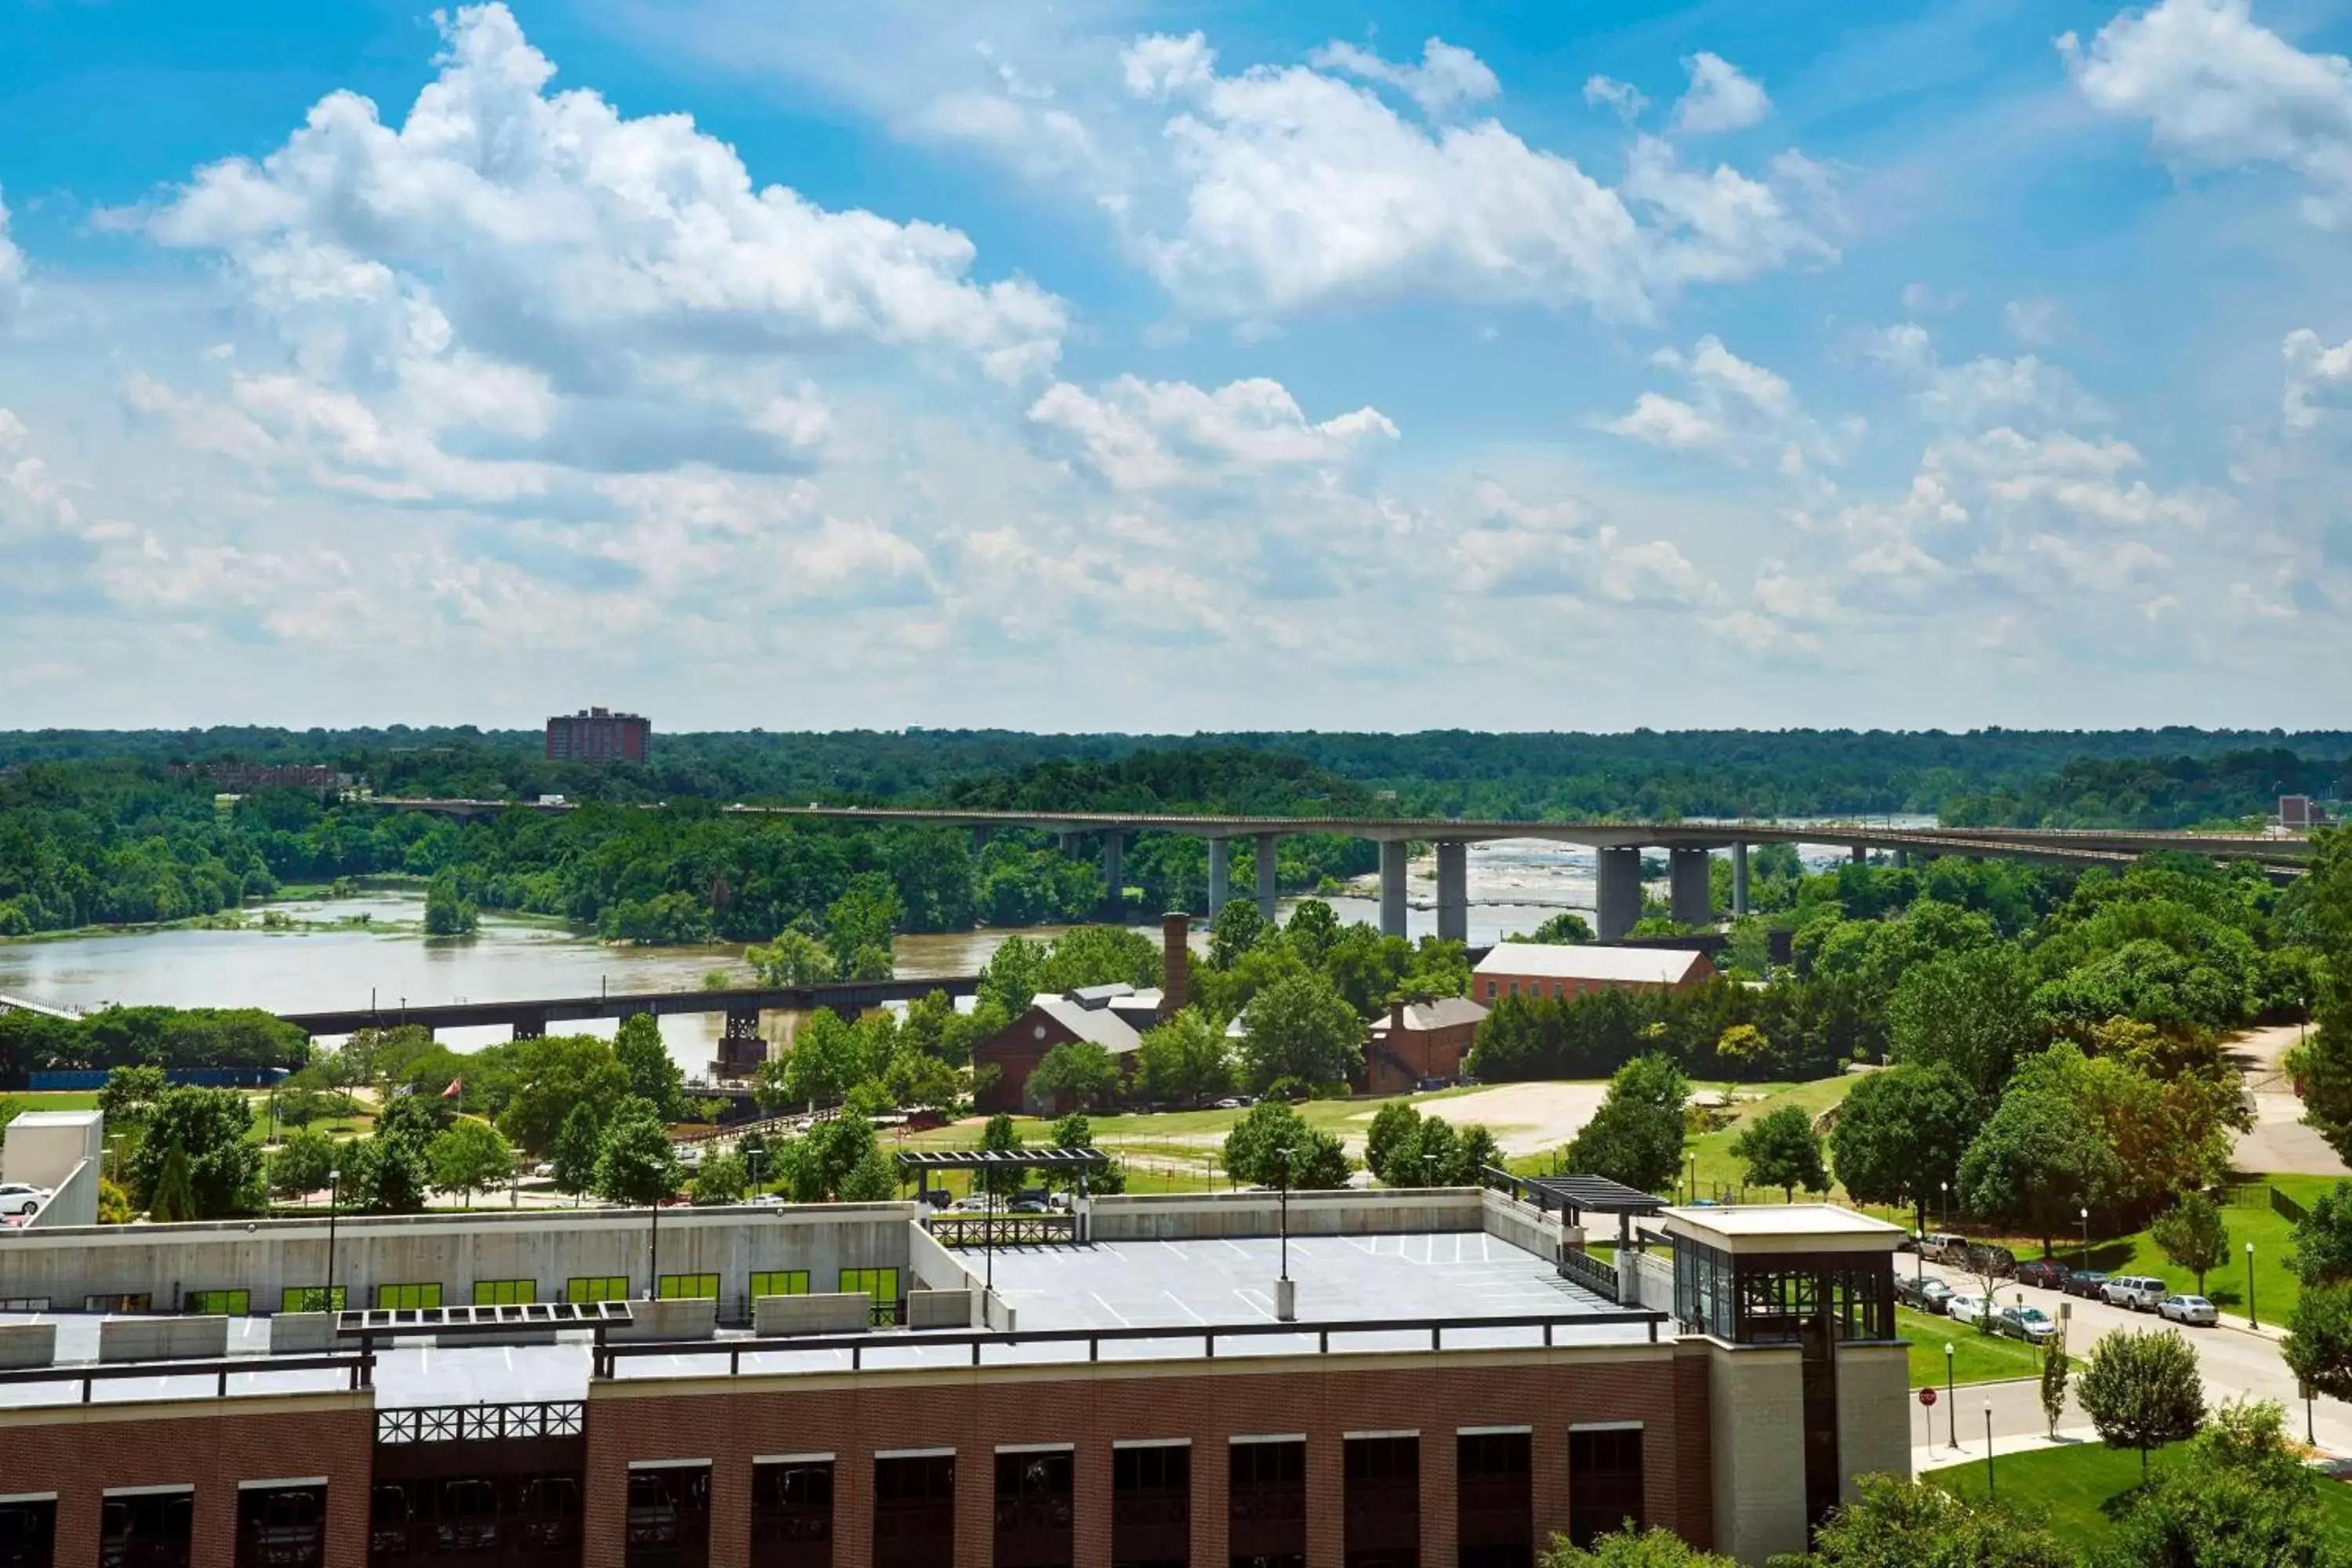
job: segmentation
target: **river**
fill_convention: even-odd
[[[558,923],[486,913],[476,935],[446,940],[422,936],[422,896],[407,890],[368,891],[354,896],[278,900],[265,907],[292,922],[290,929],[264,930],[250,909],[245,929],[169,929],[0,942],[0,992],[84,1011],[111,1004],[261,1007],[279,1012],[582,994],[589,993],[694,989],[713,967],[748,981],[737,944],[676,948],[613,946]],[[1538,840],[1507,840],[1469,847],[1470,942],[1480,946],[1532,928],[1563,909],[1591,911],[1596,864],[1591,851]],[[1050,938],[1064,928],[1042,927],[1018,932],[1001,929],[899,936],[894,945],[898,973],[905,977],[974,974],[1010,934]],[[722,1020],[714,1015],[663,1019],[669,1052],[691,1079],[702,1077],[713,1058]],[[1409,932],[1416,938],[1435,931],[1433,863],[1424,858],[1409,869]],[[1342,921],[1378,923],[1378,902],[1369,881],[1360,893],[1329,900]],[[505,1029],[445,1030],[444,1041],[461,1051],[506,1037]],[[772,1015],[763,1026],[772,1038],[784,1039],[792,1020]],[[1806,854],[1814,865],[1834,864],[1842,850]],[[577,1027],[609,1036],[613,1021],[589,1021]]]

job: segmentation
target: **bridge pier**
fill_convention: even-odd
[[[992,828],[988,825],[973,825],[971,829],[972,853],[976,856],[985,849],[991,838]]]
[[[1108,829],[1102,835],[1102,860],[1106,889],[1103,913],[1111,924],[1123,922],[1125,892],[1123,865],[1124,833],[1117,829]]]
[[[1258,910],[1262,920],[1271,926],[1277,920],[1276,834],[1262,833],[1255,836],[1255,887]]]
[[[546,1037],[548,1021],[544,1013],[525,1017],[518,1017],[512,1024],[511,1038],[515,1040],[541,1039]]]
[[[749,1077],[755,1073],[767,1057],[766,1043],[760,1031],[761,1014],[757,1009],[730,1009],[726,1014],[716,1066],[720,1076]]]
[[[1705,848],[1676,847],[1670,849],[1670,911],[1675,922],[1689,925],[1711,924],[1710,852]]]
[[[1066,858],[1076,858],[1079,847],[1079,835],[1075,832],[1066,831],[1058,834],[1058,846],[1060,853]]]
[[[1380,887],[1381,932],[1385,937],[1407,937],[1407,842],[1401,839],[1389,839],[1380,842]]]
[[[1748,845],[1741,840],[1731,846],[1733,875],[1733,914],[1738,917],[1745,917],[1749,913],[1748,863]]]
[[[1869,858],[1869,851],[1867,846],[1857,844],[1851,848],[1851,859],[1853,864],[1859,866],[1867,866]]]
[[[1910,852],[1905,848],[1897,847],[1894,853],[1894,862],[1896,869],[1907,868],[1910,865]]]
[[[1605,847],[1597,852],[1596,906],[1596,931],[1601,942],[1612,942],[1622,939],[1639,920],[1642,900],[1640,850],[1637,847]]]
[[[1466,841],[1440,841],[1436,844],[1437,933],[1441,939],[1466,942],[1468,935],[1468,904],[1466,880]]]
[[[1207,916],[1213,923],[1216,915],[1229,900],[1232,843],[1231,837],[1213,837],[1208,839],[1209,861]]]

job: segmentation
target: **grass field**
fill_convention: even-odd
[[[1760,1116],[1787,1106],[1797,1106],[1812,1117],[1841,1101],[1861,1079],[1861,1075],[1848,1074],[1835,1078],[1794,1084],[1752,1085],[1702,1085],[1742,1094],[1760,1093],[1761,1098],[1739,1104],[1733,1121],[1726,1127],[1694,1140],[1686,1149],[1686,1159],[1696,1156],[1697,1183],[1702,1195],[1723,1186],[1737,1192],[1745,1180],[1744,1164],[1731,1154],[1731,1147],[1744,1127]],[[1749,1194],[1778,1199],[1777,1189],[1762,1194]],[[1832,1193],[1843,1202],[1843,1189],[1833,1186]]]
[[[1953,1345],[1950,1382],[1962,1384],[2038,1377],[2042,1369],[2042,1352],[2021,1341],[1980,1332],[1973,1326],[1897,1306],[1898,1332],[1909,1344],[1908,1359],[1911,1387],[1945,1386],[1947,1383],[1946,1343]]]
[[[95,1091],[0,1091],[0,1100],[14,1103],[25,1110],[77,1110],[96,1109],[99,1094]]]
[[[2136,1450],[2111,1450],[2095,1442],[1996,1458],[1992,1489],[2002,1501],[2026,1504],[2045,1512],[2053,1531],[2079,1548],[2096,1550],[2112,1539],[2114,1515],[2127,1508],[2126,1497],[2141,1483],[2140,1458]],[[2352,1486],[2323,1478],[2318,1484],[2322,1516],[2330,1537],[2341,1547],[2352,1547]],[[1971,1464],[1930,1472],[1928,1481],[1963,1498],[1980,1501],[1987,1494],[1985,1466]],[[2158,1449],[2148,1457],[2151,1477],[2179,1459],[2179,1448]]]

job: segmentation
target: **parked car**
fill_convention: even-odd
[[[2017,1265],[2013,1253],[2006,1247],[1987,1244],[1969,1246],[1966,1250],[1965,1266],[1970,1272],[2002,1279],[2015,1275]]]
[[[1929,1314],[1942,1314],[1954,1296],[1954,1289],[1943,1279],[1934,1277],[1916,1278],[1903,1275],[1897,1279],[1896,1293],[1898,1301]]]
[[[1244,1101],[1237,1098],[1229,1097],[1216,1100],[1213,1108],[1222,1110],[1242,1109]]]
[[[2015,1266],[2014,1278],[2019,1284],[2053,1289],[2063,1289],[2070,1272],[2062,1265],[2048,1257],[2031,1260]]]
[[[2030,1306],[2013,1306],[2002,1310],[1994,1323],[1995,1332],[2022,1340],[2031,1344],[2040,1344],[2056,1333],[2056,1322],[2038,1308]]]
[[[25,1184],[0,1184],[0,1215],[29,1215],[37,1212],[52,1195],[51,1191]]]
[[[2153,1310],[2172,1292],[2167,1282],[2155,1277],[2135,1276],[2116,1276],[2109,1279],[2100,1289],[2099,1299],[2108,1304],[2124,1307],[2138,1311]]]
[[[2099,1300],[2101,1288],[2108,1281],[2109,1276],[2102,1270],[2074,1270],[2069,1274],[2063,1288],[2066,1295],[2089,1300]]]
[[[2212,1326],[2218,1324],[2218,1311],[2210,1300],[2200,1296],[2174,1294],[2168,1296],[2158,1304],[2157,1310],[2164,1320],[2185,1324]]]
[[[1928,1233],[1921,1244],[1921,1251],[1927,1260],[1947,1263],[1965,1262],[1968,1245],[1966,1237],[1955,1233]]]
[[[1989,1298],[1979,1295],[1955,1294],[1948,1299],[1946,1307],[1947,1315],[1956,1322],[1973,1325],[1987,1312],[1990,1305]]]

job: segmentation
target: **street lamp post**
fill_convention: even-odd
[[[1696,1156],[1694,1152],[1687,1158],[1688,1165],[1687,1201],[1695,1203],[1696,1199]]]
[[[1989,1399],[1984,1405],[1988,1493],[1988,1501],[1997,1500],[1997,1494],[1994,1464],[1992,1426],[1993,1410],[1991,1403]]]
[[[1950,1224],[1949,1205],[1949,1194],[1950,1184],[1948,1179],[1940,1183],[1942,1196],[1941,1204],[1942,1209],[1942,1222],[1948,1229]]]
[[[1957,1406],[1955,1365],[1956,1347],[1953,1342],[1947,1340],[1943,1345],[1947,1362],[1947,1379],[1948,1437],[1950,1447],[1957,1451]]]
[[[334,1309],[336,1262],[336,1217],[339,1203],[340,1165],[330,1168],[331,1184],[329,1255],[325,1292],[324,1310],[332,1312]]]
[[[2255,1245],[2251,1240],[2245,1243],[2248,1289],[2247,1295],[2250,1328],[2260,1329],[2255,1296],[2254,1266]]]
[[[1296,1288],[1287,1272],[1287,1200],[1292,1173],[1292,1164],[1296,1150],[1286,1144],[1273,1151],[1279,1163],[1279,1221],[1281,1254],[1280,1271],[1276,1284],[1276,1314],[1278,1321],[1290,1321],[1296,1319]]]
[[[2083,1237],[2083,1268],[2085,1272],[2089,1271],[2091,1267],[2089,1252],[2088,1229],[2090,1212],[2085,1205],[2080,1210]]]
[[[1925,1236],[1924,1229],[1915,1229],[1915,1282],[1924,1281],[1924,1247]]]

